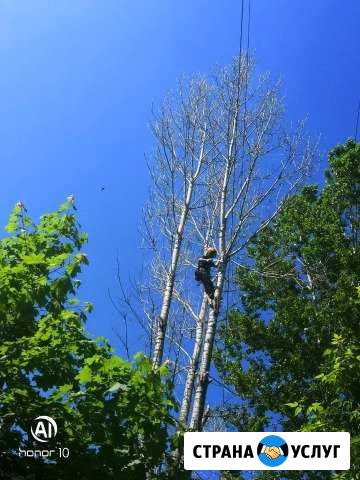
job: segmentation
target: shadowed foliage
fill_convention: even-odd
[[[224,417],[241,431],[259,431],[273,423],[281,423],[284,431],[347,431],[351,433],[351,471],[338,473],[318,472],[304,473],[301,478],[319,478],[354,479],[360,474],[360,387],[360,305],[358,289],[360,282],[360,229],[359,216],[360,194],[360,145],[349,141],[330,152],[326,186],[321,191],[315,186],[307,186],[298,194],[287,199],[279,215],[258,235],[254,237],[248,249],[249,263],[237,270],[237,280],[240,293],[239,308],[231,312],[228,327],[222,330],[222,344],[217,353],[217,365],[226,383],[233,386],[242,400],[241,405],[223,411]],[[299,472],[289,472],[286,478],[299,478]],[[273,478],[265,471],[254,478]]]

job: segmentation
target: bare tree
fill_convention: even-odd
[[[152,184],[149,201],[144,211],[144,237],[152,251],[147,275],[138,290],[146,317],[136,313],[143,327],[148,329],[154,367],[158,368],[166,355],[172,366],[175,389],[180,402],[179,427],[200,431],[211,414],[211,410],[205,408],[214,343],[219,322],[227,315],[226,296],[234,287],[230,266],[246,261],[245,249],[251,237],[267,225],[280,209],[284,198],[299,187],[307,173],[318,148],[306,138],[302,122],[289,133],[283,126],[283,105],[278,82],[273,83],[268,75],[257,75],[253,61],[247,55],[238,57],[227,67],[218,69],[210,79],[195,78],[187,82],[180,82],[178,91],[168,97],[154,118],[152,126],[156,144],[149,167]],[[194,287],[193,272],[198,259],[206,246],[216,246],[219,257],[219,266],[215,281],[216,307],[211,307],[202,288]],[[172,459],[179,463],[180,453],[177,449]]]
[[[163,268],[163,287],[160,312],[153,323],[152,330],[154,347],[153,352],[153,362],[155,367],[159,366],[162,361],[170,308],[173,297],[174,287],[179,258],[189,214],[196,195],[197,184],[200,180],[210,152],[207,151],[208,135],[207,119],[208,114],[210,90],[206,82],[202,78],[193,79],[187,84],[180,82],[177,96],[170,96],[164,103],[159,113],[155,115],[152,127],[157,143],[152,162],[149,168],[153,185],[150,196],[150,200],[145,210],[145,232],[147,239],[156,255],[158,262]]]
[[[214,156],[213,169],[207,170],[206,182],[212,185],[212,196],[208,198],[207,204],[209,224],[204,227],[202,218],[191,217],[197,232],[206,231],[211,227],[216,237],[212,241],[217,244],[220,261],[220,267],[217,275],[215,296],[217,307],[209,310],[192,410],[190,429],[201,430],[203,426],[203,416],[215,335],[223,298],[224,288],[230,262],[241,256],[250,238],[270,221],[281,206],[281,200],[296,188],[307,174],[316,149],[305,137],[302,124],[292,133],[286,133],[281,125],[283,107],[279,93],[279,84],[271,84],[268,77],[261,77],[256,84],[252,79],[254,67],[247,57],[240,57],[228,68],[221,69],[215,77],[212,116],[208,121],[214,147]]]

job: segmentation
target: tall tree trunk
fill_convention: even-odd
[[[202,142],[195,172],[193,173],[188,182],[188,186],[178,225],[175,234],[174,244],[172,252],[170,266],[167,277],[160,314],[158,321],[155,337],[155,341],[153,357],[153,364],[155,368],[159,367],[162,361],[164,349],[165,338],[170,308],[173,297],[173,293],[177,268],[180,252],[183,236],[190,209],[194,189],[196,181],[200,174],[205,155],[204,155],[206,132],[205,127],[202,136]],[[185,182],[188,180],[185,177]]]
[[[196,431],[201,431],[203,418],[206,395],[209,381],[209,374],[217,323],[219,310],[217,307],[210,310],[208,322],[204,341],[204,345],[198,377],[198,381],[195,393],[190,425],[190,429]],[[225,276],[223,271],[218,273],[217,289],[215,293],[215,297],[218,307],[221,299]]]
[[[173,248],[170,267],[167,275],[167,279],[163,297],[162,305],[155,336],[155,341],[153,357],[153,364],[155,368],[159,367],[162,361],[164,348],[165,337],[168,320],[169,312],[172,300],[177,266],[179,257],[183,234],[188,214],[194,185],[194,181],[192,180],[189,185],[184,205],[182,211],[178,227],[175,236],[174,246]]]
[[[205,403],[209,379],[209,373],[217,324],[218,315],[221,302],[227,264],[226,251],[226,228],[227,224],[226,209],[226,205],[229,181],[232,169],[234,165],[233,154],[233,150],[235,143],[238,114],[238,100],[232,124],[230,141],[228,148],[223,180],[221,190],[220,201],[219,224],[219,238],[220,268],[218,273],[214,298],[214,305],[210,311],[205,336],[201,363],[198,378],[194,401],[190,426],[192,430],[201,431],[202,427]]]
[[[194,383],[200,357],[202,344],[204,325],[207,303],[207,296],[204,294],[202,303],[197,322],[196,326],[195,339],[193,351],[190,363],[188,369],[187,375],[179,417],[179,422],[183,424],[187,423],[194,387]]]

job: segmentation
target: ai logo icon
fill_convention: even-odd
[[[38,442],[45,443],[57,436],[57,423],[52,417],[46,416],[39,416],[34,420],[30,429],[32,437]],[[18,454],[20,458],[26,457],[29,458],[42,458],[46,460],[56,460],[56,457],[61,458],[69,458],[70,454],[70,448],[59,446],[50,450],[48,446],[43,445],[41,448],[37,447],[36,449],[18,449]]]
[[[55,421],[52,417],[46,416],[39,416],[34,421],[34,423],[31,427],[31,433],[34,439],[39,442],[47,442],[53,438],[57,435],[57,425]]]

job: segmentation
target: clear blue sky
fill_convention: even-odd
[[[33,218],[56,208],[71,192],[75,195],[81,224],[91,238],[86,250],[92,263],[83,278],[82,298],[93,301],[96,307],[88,325],[92,334],[108,336],[117,348],[118,343],[111,330],[119,320],[107,296],[107,288],[116,294],[116,256],[119,255],[121,274],[125,279],[140,266],[139,239],[137,229],[141,208],[147,196],[148,178],[143,154],[151,149],[152,141],[148,126],[151,105],[158,102],[182,73],[210,72],[213,65],[229,62],[237,52],[240,27],[240,1],[224,0],[85,0],[37,1],[1,0],[0,6],[0,146],[2,182],[0,222],[3,226],[14,203],[22,199]],[[296,120],[309,116],[309,127],[314,134],[321,133],[323,151],[354,134],[356,106],[360,96],[360,2],[356,0],[252,0],[251,48],[255,53],[261,70],[270,70],[274,77],[283,77],[288,119]],[[321,168],[327,164],[323,156]]]

